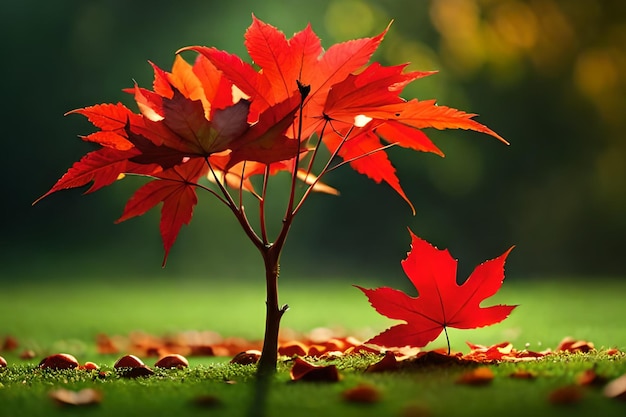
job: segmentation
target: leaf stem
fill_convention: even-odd
[[[330,172],[344,165],[357,160],[365,157],[380,151],[382,151],[397,145],[397,143],[392,143],[380,147],[357,156],[343,161],[334,166],[327,169],[326,172]]]
[[[447,326],[444,325],[443,327],[445,335],[447,342],[447,354],[450,355],[451,351],[450,342],[447,330]]]
[[[335,150],[329,157],[325,165],[315,180],[309,185],[296,208],[294,210],[294,214],[299,211],[303,203],[312,191],[314,187],[322,178],[329,171],[329,167],[333,159],[337,156],[339,151],[353,130],[353,125],[346,134],[345,136],[342,136],[342,140]],[[319,138],[320,142],[323,140],[324,129],[326,128],[326,123],[323,128]],[[339,134],[339,132],[333,129],[335,133]]]

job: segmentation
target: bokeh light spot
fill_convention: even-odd
[[[341,1],[336,1],[330,4],[326,12],[325,19],[326,30],[336,39],[350,39],[364,37],[372,34],[376,25],[376,20],[375,13],[371,6],[366,2],[355,0],[345,0]]]

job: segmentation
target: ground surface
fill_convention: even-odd
[[[21,344],[16,350],[1,352],[9,364],[0,374],[0,416],[73,414],[90,415],[225,415],[280,415],[395,416],[457,415],[625,415],[626,402],[605,398],[603,391],[606,381],[596,386],[579,386],[578,375],[591,369],[609,381],[626,373],[626,357],[621,353],[606,355],[608,347],[626,352],[626,333],[624,329],[626,280],[541,280],[507,282],[493,301],[520,305],[507,321],[488,328],[466,331],[450,329],[453,350],[468,352],[466,341],[487,345],[509,340],[516,349],[542,350],[556,347],[565,336],[594,343],[596,352],[551,355],[539,361],[488,365],[495,377],[484,386],[458,384],[458,378],[468,370],[465,366],[426,364],[383,373],[363,373],[364,369],[380,357],[344,358],[334,361],[342,377],[339,382],[290,382],[289,372],[292,362],[284,362],[265,396],[257,395],[252,366],[228,365],[229,358],[189,356],[190,367],[183,370],[158,370],[151,378],[123,379],[113,369],[113,364],[122,354],[99,355],[95,341],[98,334],[127,335],[138,330],[159,336],[184,331],[213,330],[226,337],[236,336],[251,340],[260,339],[263,323],[263,290],[261,285],[217,285],[194,279],[166,282],[135,283],[126,279],[73,282],[6,282],[0,292],[1,341],[11,334]],[[283,284],[281,298],[291,306],[283,324],[297,338],[318,327],[331,328],[335,334],[368,338],[394,322],[376,314],[359,291],[340,281],[309,280],[295,285]],[[62,352],[73,354],[82,363],[90,360],[100,365],[99,371],[38,372],[37,365],[44,355]],[[57,389],[95,388],[104,396],[96,406],[58,407],[48,394]],[[345,391],[364,384],[375,389],[380,399],[368,405],[344,400]],[[566,391],[566,400],[574,398],[569,405],[549,400],[555,391],[575,385],[573,392]],[[509,375],[528,370],[534,378],[514,378]],[[445,347],[445,339],[440,338],[425,349]],[[29,360],[18,357],[28,348],[37,355]],[[146,364],[152,366],[157,358],[145,357]]]

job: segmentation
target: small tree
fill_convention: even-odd
[[[150,178],[130,199],[117,223],[138,216],[162,202],[160,229],[165,251],[163,265],[182,225],[190,223],[199,190],[209,192],[232,211],[247,236],[263,257],[267,293],[264,344],[258,367],[259,375],[272,374],[276,368],[280,320],[288,307],[279,305],[278,282],[280,257],[295,216],[313,191],[337,194],[335,189],[321,182],[324,175],[346,164],[378,183],[385,182],[413,207],[401,187],[385,151],[388,147],[397,146],[444,155],[420,129],[460,128],[486,133],[506,143],[498,134],[472,119],[475,115],[435,104],[435,100],[405,100],[399,96],[406,85],[433,72],[405,71],[407,64],[387,67],[375,62],[367,65],[388,30],[377,36],[337,44],[324,51],[319,39],[309,25],[288,40],[283,33],[254,17],[245,35],[245,45],[255,65],[247,63],[235,55],[213,48],[198,46],[184,48],[179,51],[196,51],[197,59],[190,65],[177,54],[171,73],[154,66],[154,81],[152,91],[136,86],[126,91],[133,94],[140,113],[134,113],[122,104],[102,104],[71,111],[84,115],[100,130],[82,138],[102,146],[81,159],[40,199],[60,190],[92,184],[86,192],[93,192],[130,174]],[[277,236],[269,237],[266,210],[268,184],[273,176],[283,170],[290,175],[285,212]],[[244,191],[252,194],[259,217],[258,225],[252,226],[244,208]],[[261,178],[256,190],[252,177]],[[320,152],[323,145],[329,152]]]

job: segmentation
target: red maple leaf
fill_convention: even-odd
[[[516,306],[498,305],[487,307],[480,307],[482,301],[494,295],[500,288],[504,279],[504,262],[512,247],[502,255],[479,265],[462,285],[458,285],[456,279],[456,267],[457,261],[452,258],[447,250],[439,250],[410,232],[412,239],[411,250],[402,264],[403,269],[418,292],[418,296],[414,298],[401,291],[387,287],[375,289],[367,289],[357,286],[368,298],[371,304],[379,313],[392,319],[403,320],[406,324],[398,324],[377,335],[367,342],[386,347],[422,347],[435,339],[444,331],[449,327],[464,329],[476,328],[494,324],[504,320]]]
[[[434,100],[420,101],[415,100],[407,101],[400,97],[403,88],[410,83],[435,72],[405,72],[407,64],[386,67],[374,62],[366,66],[383,39],[388,29],[375,37],[358,39],[333,45],[326,52],[322,49],[320,40],[309,25],[288,40],[280,30],[254,17],[245,35],[245,44],[249,54],[259,69],[235,55],[212,47],[194,46],[181,49],[195,51],[207,59],[251,100],[251,113],[261,112],[280,101],[299,95],[298,84],[309,86],[310,91],[291,128],[286,131],[287,136],[297,138],[299,118],[302,118],[301,139],[305,142],[314,132],[330,151],[348,162],[353,169],[378,183],[385,181],[414,208],[403,190],[384,149],[389,146],[400,146],[420,151],[444,155],[428,138],[421,129],[426,128],[446,129],[451,128],[469,129],[492,135],[506,143],[498,134],[472,119],[476,115],[437,105]],[[381,138],[389,144],[383,146]]]
[[[162,201],[160,228],[165,252],[163,263],[164,266],[170,250],[183,224],[188,224],[191,220],[193,213],[193,209],[197,202],[196,188],[198,179],[208,171],[206,163],[202,159],[194,158],[155,175],[155,180],[149,182],[137,190],[127,203],[122,215],[115,223],[121,222],[136,216],[142,215]]]

